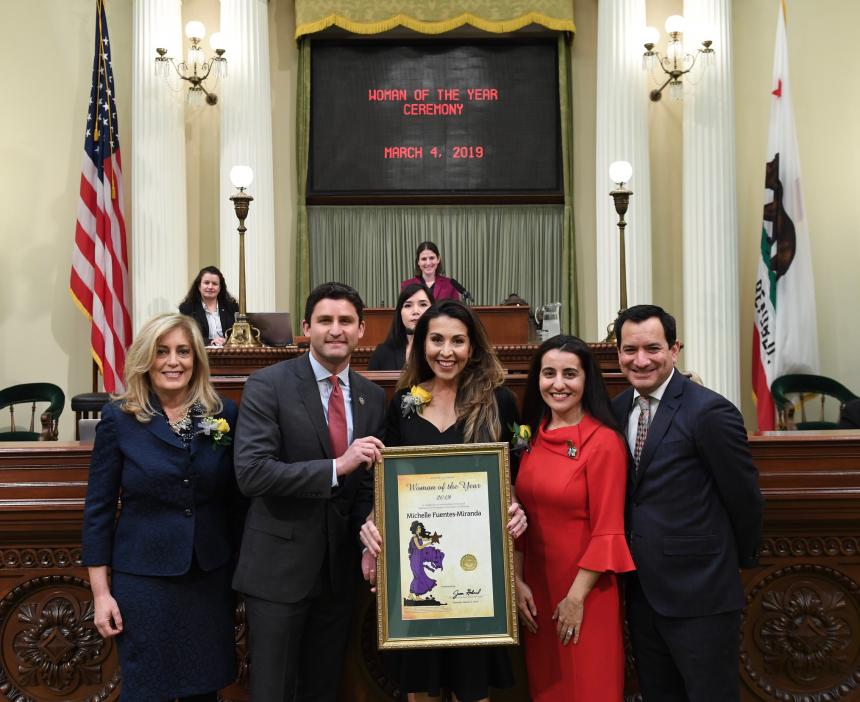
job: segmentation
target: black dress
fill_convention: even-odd
[[[409,650],[394,652],[386,656],[386,665],[390,673],[398,682],[403,692],[425,692],[437,697],[444,688],[452,691],[461,702],[474,702],[488,696],[490,687],[499,688],[513,687],[514,682],[512,669],[507,650],[502,647],[464,647],[458,648]],[[460,421],[441,433],[432,423],[414,412],[403,418],[401,410],[401,399],[408,390],[401,390],[392,398],[387,417],[385,443],[389,446],[464,444],[463,426]],[[517,420],[516,400],[509,389],[502,387],[495,391],[501,424],[500,441],[506,441],[511,435],[511,427]]]
[[[377,345],[370,357],[368,364],[368,370],[378,370],[382,371],[395,370],[402,370],[405,364],[405,346],[398,348],[386,342]]]

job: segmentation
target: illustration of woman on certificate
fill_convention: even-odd
[[[408,598],[404,599],[404,606],[437,606],[441,604],[430,592],[436,585],[436,581],[428,576],[427,571],[441,570],[443,566],[444,552],[431,544],[438,543],[441,535],[429,533],[421,522],[413,521],[410,527],[410,531],[413,535],[409,542],[408,549],[408,557],[413,577]]]

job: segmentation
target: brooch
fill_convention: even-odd
[[[568,440],[567,442],[567,457],[572,459],[576,457],[577,453],[577,449],[574,445],[572,441]]]

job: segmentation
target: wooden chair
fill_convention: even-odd
[[[58,437],[58,420],[64,408],[65,396],[62,389],[52,383],[27,383],[8,387],[0,391],[0,410],[8,408],[10,416],[10,430],[0,432],[0,441],[56,441]],[[30,414],[29,431],[19,430],[15,417],[15,405],[29,405]],[[35,424],[36,404],[45,402],[49,405],[40,415],[41,431],[36,431]]]
[[[845,403],[859,397],[840,383],[828,377],[809,374],[789,374],[778,378],[771,384],[771,391],[778,413],[778,429],[783,430],[812,430],[837,429],[839,414]],[[816,397],[820,398],[818,419],[807,420],[806,403]],[[838,402],[833,421],[825,418],[825,406],[827,397],[833,398]],[[801,421],[795,422],[795,416],[798,406],[800,410]],[[797,396],[795,401],[788,395]]]
[[[72,397],[70,402],[71,410],[75,412],[75,439],[80,441],[80,429],[81,421],[87,419],[99,419],[101,411],[104,405],[110,401],[110,396],[108,393],[96,392],[79,394]]]

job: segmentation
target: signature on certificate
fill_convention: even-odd
[[[465,592],[455,589],[452,595],[452,599],[456,599],[463,596],[478,596],[481,592],[481,588],[473,589],[468,587]]]

